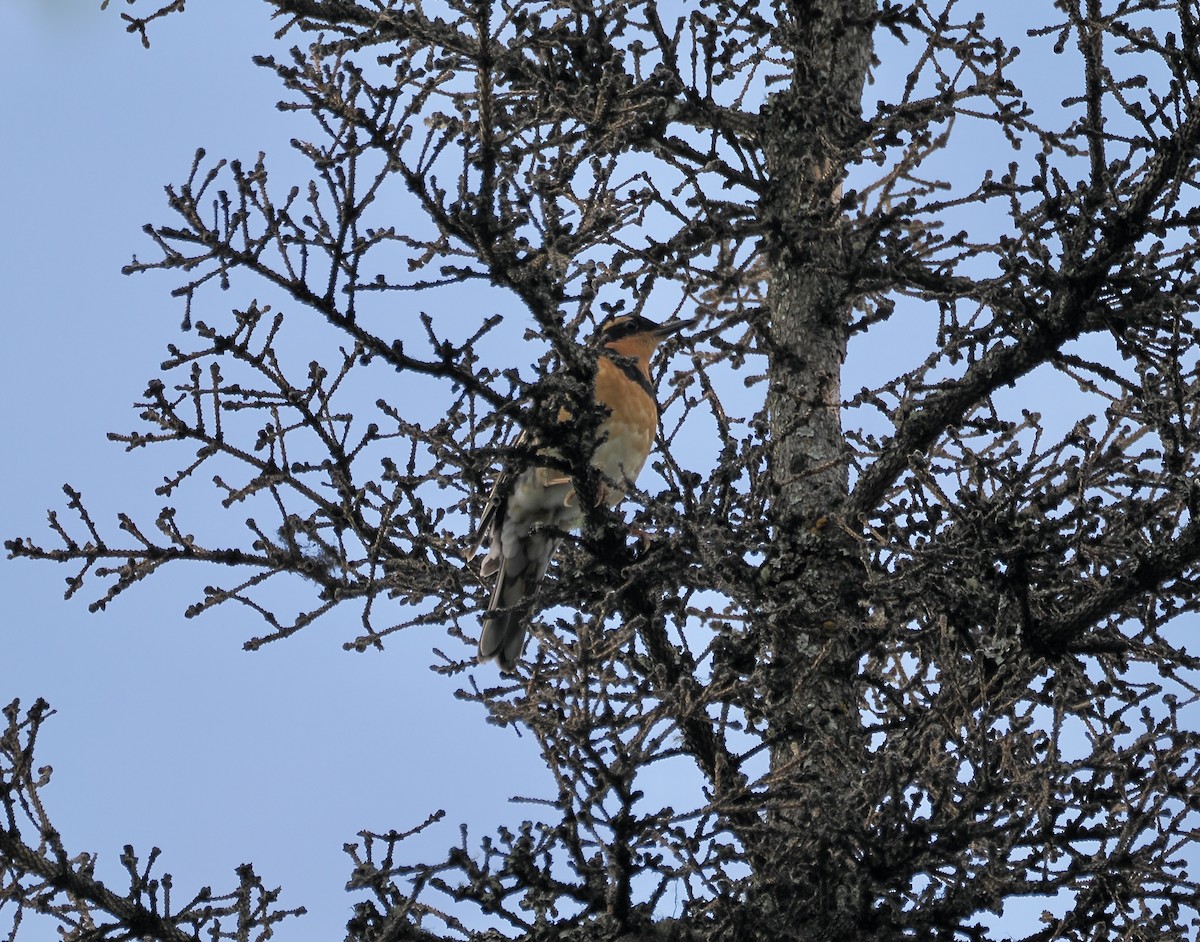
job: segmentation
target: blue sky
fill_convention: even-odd
[[[252,860],[269,886],[284,885],[283,906],[307,905],[310,916],[281,930],[281,938],[339,938],[353,899],[340,891],[351,864],[341,848],[361,830],[410,829],[441,807],[446,821],[412,842],[411,860],[438,859],[466,821],[477,836],[529,816],[509,795],[553,793],[531,738],[487,725],[481,711],[452,697],[454,684],[427,671],[431,647],[444,641],[426,630],[393,635],[383,653],[346,654],[340,645],[357,631],[357,611],[347,608],[283,643],[249,655],[240,645],[261,627],[252,616],[226,606],[194,621],[181,615],[204,578],[183,572],[161,574],[95,616],[87,613],[88,591],[66,604],[61,600],[66,571],[46,564],[3,562],[0,700],[46,698],[60,712],[44,730],[39,756],[56,770],[45,798],[70,849],[100,852],[99,875],[114,877],[121,845],[163,848],[162,864],[181,888],[233,886],[235,866]],[[276,28],[258,3],[199,3],[161,24],[148,51],[121,29],[119,0],[101,14],[98,0],[6,0],[0,7],[0,34],[9,39],[1,67],[7,90],[0,111],[10,142],[0,152],[0,213],[7,230],[1,261],[7,292],[1,397],[2,439],[21,448],[0,464],[0,492],[13,496],[0,511],[0,532],[48,541],[45,509],[64,507],[60,484],[72,482],[110,533],[116,511],[140,507],[149,521],[159,506],[151,491],[171,468],[151,453],[129,456],[104,435],[136,425],[131,407],[177,332],[181,312],[164,277],[121,277],[119,270],[135,252],[152,255],[142,225],[167,220],[162,187],[185,177],[196,147],[249,161],[264,150],[282,171],[305,172],[287,145],[305,119],[275,111],[279,92],[273,75],[250,64]]]
[[[384,653],[346,654],[340,646],[358,629],[356,610],[339,611],[286,643],[245,654],[241,644],[262,626],[247,612],[220,609],[193,621],[181,614],[205,580],[199,573],[162,573],[96,615],[87,613],[88,592],[63,603],[65,568],[8,561],[0,565],[2,594],[0,700],[46,698],[57,711],[40,740],[40,759],[55,768],[45,799],[70,849],[100,852],[99,875],[115,878],[123,844],[144,852],[157,845],[180,890],[235,885],[234,867],[252,860],[269,886],[284,886],[281,906],[307,905],[309,916],[281,929],[283,938],[341,938],[352,901],[342,890],[351,866],[341,847],[361,830],[411,829],[437,808],[448,811],[444,825],[413,841],[413,859],[440,859],[464,820],[486,830],[527,817],[506,799],[545,789],[533,741],[485,724],[482,712],[453,698],[453,683],[429,672],[431,633],[393,637]],[[164,277],[123,277],[119,271],[135,252],[151,255],[142,225],[167,220],[162,187],[185,178],[195,148],[252,161],[261,149],[286,166],[299,119],[279,115],[274,77],[249,61],[275,30],[259,3],[198,4],[161,24],[148,51],[120,28],[121,2],[103,14],[91,0],[8,0],[0,6],[0,31],[10,46],[1,66],[8,87],[25,89],[0,103],[0,119],[12,135],[0,154],[6,304],[1,433],[23,451],[0,464],[3,533],[48,539],[46,508],[63,508],[62,482],[78,487],[110,535],[117,511],[138,508],[149,523],[162,501],[151,494],[169,468],[161,455],[127,455],[104,435],[136,427],[134,402],[177,335],[181,311]],[[47,937],[50,927],[28,925],[29,937]]]

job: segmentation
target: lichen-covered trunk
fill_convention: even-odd
[[[772,489],[773,554],[764,566],[762,697],[772,732],[772,780],[766,826],[771,859],[762,875],[757,920],[782,938],[834,940],[866,937],[872,924],[868,879],[859,866],[870,799],[863,792],[864,739],[860,720],[861,686],[857,666],[861,634],[864,570],[853,521],[842,518],[848,490],[848,457],[840,422],[841,383],[853,295],[851,238],[839,204],[844,167],[860,147],[861,96],[870,59],[872,2],[868,0],[821,0],[789,4],[778,41],[795,59],[791,85],[773,95],[764,112],[764,143],[771,183],[761,206],[769,267],[769,321],[762,330],[769,355],[770,478]]]

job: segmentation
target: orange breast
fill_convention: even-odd
[[[607,439],[599,443],[593,456],[593,462],[608,478],[617,483],[635,480],[650,451],[657,428],[658,412],[655,400],[640,384],[631,379],[610,360],[602,358],[598,361],[595,383],[597,400],[611,411],[611,417],[606,423]],[[612,495],[611,502],[615,503],[621,496],[619,492]]]

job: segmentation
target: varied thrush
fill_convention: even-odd
[[[515,476],[511,470],[501,473],[482,514],[475,551],[487,541],[488,550],[479,570],[484,577],[497,576],[483,624],[478,648],[481,662],[497,658],[502,672],[511,672],[521,654],[526,634],[525,607],[544,575],[565,531],[578,527],[584,518],[571,477],[562,470],[559,450],[544,447],[538,453],[560,459],[560,467],[530,466]],[[601,348],[596,364],[593,393],[597,405],[605,410],[590,460],[603,476],[599,498],[614,508],[637,477],[651,449],[658,425],[658,408],[650,373],[650,360],[661,341],[696,323],[696,318],[657,324],[637,314],[612,317],[601,325],[595,341]],[[560,410],[559,422],[568,421],[569,412]],[[524,431],[517,445],[529,441]]]

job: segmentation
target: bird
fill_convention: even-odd
[[[482,577],[496,576],[492,594],[482,621],[478,653],[479,662],[497,660],[502,673],[511,673],[520,657],[527,632],[525,604],[536,591],[565,532],[580,526],[584,517],[571,476],[562,470],[559,450],[546,447],[535,453],[558,459],[558,468],[533,464],[521,471],[505,470],[496,481],[481,517],[472,558],[486,542],[488,549],[479,569]],[[596,405],[606,411],[598,427],[590,461],[603,477],[598,498],[613,508],[623,499],[626,488],[635,481],[649,455],[658,426],[658,403],[649,370],[653,355],[661,342],[695,324],[699,318],[669,320],[661,325],[638,314],[613,316],[602,322],[594,342],[600,347],[592,391]],[[534,444],[525,430],[517,440],[517,447]],[[568,421],[570,413],[560,409],[559,422]]]

